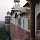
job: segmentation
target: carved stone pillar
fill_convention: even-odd
[[[35,2],[36,1],[32,0],[30,2],[31,14],[31,25],[30,28],[31,26],[30,33],[30,40],[35,40]]]

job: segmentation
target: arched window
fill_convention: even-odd
[[[15,13],[15,17],[13,18],[17,18],[18,17],[17,13]]]

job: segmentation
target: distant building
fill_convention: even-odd
[[[11,16],[10,18],[10,12],[8,10],[7,15],[6,17],[5,15],[5,22],[6,32],[8,32],[9,34],[10,30],[10,20]]]
[[[10,31],[10,22],[11,18],[9,10],[7,13],[7,16],[5,16],[5,22],[6,34],[8,36],[7,40],[11,40]]]

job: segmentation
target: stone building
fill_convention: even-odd
[[[40,40],[40,20],[39,22],[40,18],[40,15],[39,17],[40,13],[40,0],[25,0],[29,2],[30,6],[30,11],[31,9],[30,13],[31,17],[30,16],[31,21],[30,24],[31,22],[30,28],[31,26],[30,33],[30,38],[31,36],[30,40],[35,40],[35,34],[37,36],[38,40]]]
[[[5,23],[6,33],[10,35],[10,20],[11,18],[9,10],[7,13],[7,16],[5,16]]]
[[[20,0],[14,0],[15,4],[12,9],[11,12],[10,16],[11,15],[10,27],[11,39],[12,40],[25,40],[29,39],[34,40],[35,38],[35,34],[38,39],[39,40],[40,36],[40,1],[38,0],[28,0],[28,4],[27,2],[23,7],[20,7],[20,3],[19,5]],[[30,37],[31,35],[31,39]],[[17,4],[16,5],[16,3],[17,3]],[[30,23],[31,23],[31,24],[30,25]]]
[[[11,16],[10,18],[10,12],[8,10],[7,15],[6,17],[5,15],[5,21],[6,31],[10,31],[10,20]]]
[[[15,4],[12,9],[11,12],[10,16],[11,15],[10,27],[11,39],[12,40],[27,40],[28,39],[29,40],[30,38],[30,28],[27,26],[29,26],[28,23],[29,25],[28,20],[30,20],[30,8],[28,2],[26,7],[24,4],[25,7],[20,7],[20,5],[17,1],[18,4]]]

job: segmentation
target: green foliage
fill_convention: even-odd
[[[7,40],[6,31],[5,32],[5,27],[1,27],[0,30],[0,40]]]

